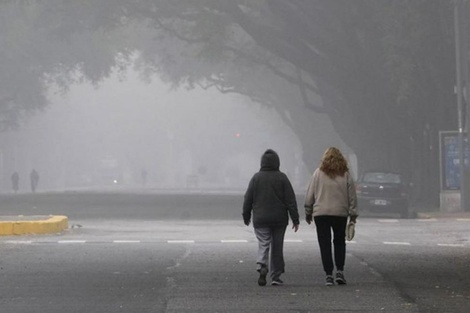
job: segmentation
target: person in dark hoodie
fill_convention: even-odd
[[[297,232],[299,227],[299,216],[295,194],[292,186],[287,176],[279,170],[280,164],[280,160],[278,154],[270,148],[264,152],[261,158],[261,167],[259,171],[253,175],[250,181],[244,197],[243,210],[243,219],[246,226],[250,224],[252,215],[254,231],[258,241],[257,268],[259,275],[258,283],[261,287],[266,285],[266,277],[269,271],[271,272],[272,285],[283,285],[283,281],[279,278],[284,271],[285,266],[283,252],[284,237],[287,226],[289,222],[289,215],[292,220],[294,232]]]

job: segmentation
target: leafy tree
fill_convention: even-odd
[[[95,82],[105,77],[113,67],[127,65],[131,55],[138,50],[138,63],[144,73],[158,75],[177,86],[200,86],[217,88],[222,92],[233,92],[243,94],[265,105],[275,108],[296,133],[304,147],[306,164],[311,164],[318,158],[312,138],[316,133],[310,122],[312,116],[327,114],[340,136],[358,156],[360,170],[369,167],[387,167],[411,173],[417,183],[437,196],[437,175],[429,176],[430,169],[437,169],[437,131],[455,128],[456,110],[450,106],[454,101],[454,56],[452,28],[452,2],[436,0],[355,0],[314,0],[310,1],[296,0],[133,0],[73,1],[2,1],[2,32],[18,49],[0,50],[2,68],[0,82],[4,82],[14,72],[18,73],[16,88],[27,77],[34,81],[27,89],[32,94],[41,96],[46,77],[65,85],[79,73]],[[2,116],[5,121],[15,120],[14,112],[25,111],[28,102],[3,86],[0,92]],[[34,51],[33,56],[21,60],[24,51]],[[27,75],[34,68],[36,75]]]
[[[47,89],[53,83],[65,91],[70,83],[82,79],[88,79],[96,83],[108,75],[114,67],[123,67],[128,64],[130,51],[126,49],[128,43],[123,40],[125,34],[117,23],[107,22],[105,16],[112,16],[111,4],[117,10],[119,2],[101,2],[55,1],[1,1],[0,6],[0,83],[0,130],[18,127],[21,120],[29,114],[44,108],[47,103]]]
[[[409,173],[419,186],[424,186],[422,194],[438,194],[438,175],[429,176],[433,169],[438,168],[437,151],[437,131],[445,129],[455,129],[456,110],[448,107],[453,102],[454,66],[452,24],[452,3],[440,1],[373,1],[369,0],[305,1],[206,1],[198,2],[181,0],[169,2],[150,1],[141,16],[154,21],[159,30],[164,30],[175,40],[179,39],[183,53],[166,50],[169,45],[162,45],[152,56],[144,55],[147,64],[154,62],[159,65],[153,67],[163,76],[176,83],[215,85],[224,92],[238,92],[248,95],[264,104],[276,107],[282,114],[287,109],[289,113],[302,112],[293,102],[299,101],[299,94],[303,102],[303,107],[319,113],[327,113],[341,137],[357,153],[361,170],[370,167],[385,167]],[[306,148],[313,133],[301,134],[302,125],[295,119],[291,124]],[[283,89],[272,82],[280,78],[284,80]],[[285,91],[293,86],[297,91],[297,97]],[[288,93],[290,102],[282,98]],[[261,72],[265,79],[258,79]],[[305,149],[308,155],[313,149]]]

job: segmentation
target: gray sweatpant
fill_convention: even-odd
[[[273,227],[253,228],[258,241],[258,249],[257,260],[258,270],[262,265],[267,266],[271,273],[271,278],[274,279],[279,278],[284,271],[285,266],[283,254],[283,250],[284,238],[287,226],[276,226],[278,227]]]

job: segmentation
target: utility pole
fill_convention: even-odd
[[[470,24],[469,20],[470,16],[470,3],[468,0],[464,0],[463,7],[464,12],[462,20],[463,24],[462,25],[463,30],[461,34],[463,41],[464,56],[463,60],[464,78],[465,83],[463,115],[464,123],[464,133],[465,135],[463,143],[464,149],[464,173],[463,173],[465,182],[464,197],[465,198],[464,202],[466,206],[462,209],[465,211],[470,211],[470,163],[470,157],[469,152],[470,148],[468,135],[469,131],[470,111],[468,107],[468,104],[470,100],[470,70],[469,66],[470,62],[469,37],[470,34],[468,28]]]
[[[464,133],[466,129],[466,115],[465,100],[468,100],[467,91],[468,93],[468,57],[465,21],[464,16],[466,15],[467,1],[465,0],[454,0],[454,15],[455,37],[456,63],[456,83],[457,99],[458,121],[459,163],[460,185],[460,211],[467,211],[466,202],[466,185],[465,154],[466,146]]]

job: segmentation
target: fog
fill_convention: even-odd
[[[296,137],[275,112],[238,95],[225,95],[213,90],[192,89],[173,89],[155,77],[150,83],[143,82],[131,69],[124,79],[113,76],[97,85],[86,83],[74,85],[64,94],[52,88],[49,95],[50,105],[43,111],[26,118],[18,130],[2,133],[1,140],[10,148],[1,152],[2,191],[11,191],[10,175],[17,170],[20,177],[20,192],[29,192],[29,173],[34,167],[40,176],[38,191],[108,188],[116,190],[129,189],[192,189],[241,190],[246,187],[252,174],[259,169],[260,156],[268,148],[276,149],[281,159],[281,170],[288,174],[295,185],[304,186],[306,169],[301,160],[302,149]]]
[[[273,2],[200,2],[182,1],[113,1],[1,2],[0,56],[0,187],[2,192],[12,192],[11,174],[19,173],[21,192],[30,192],[29,176],[34,168],[40,175],[38,191],[89,189],[136,190],[244,190],[250,178],[259,168],[260,155],[268,148],[276,150],[281,157],[281,170],[287,174],[297,191],[302,193],[312,172],[319,164],[324,150],[331,146],[338,147],[347,158],[354,178],[371,169],[401,173],[412,186],[412,202],[434,207],[460,203],[460,188],[470,188],[467,161],[468,141],[463,134],[468,131],[469,110],[465,109],[469,87],[468,36],[458,18],[459,5],[439,0],[432,6],[416,2],[366,1],[362,3],[325,1],[295,3]],[[468,10],[462,8],[462,21],[468,20]]]

